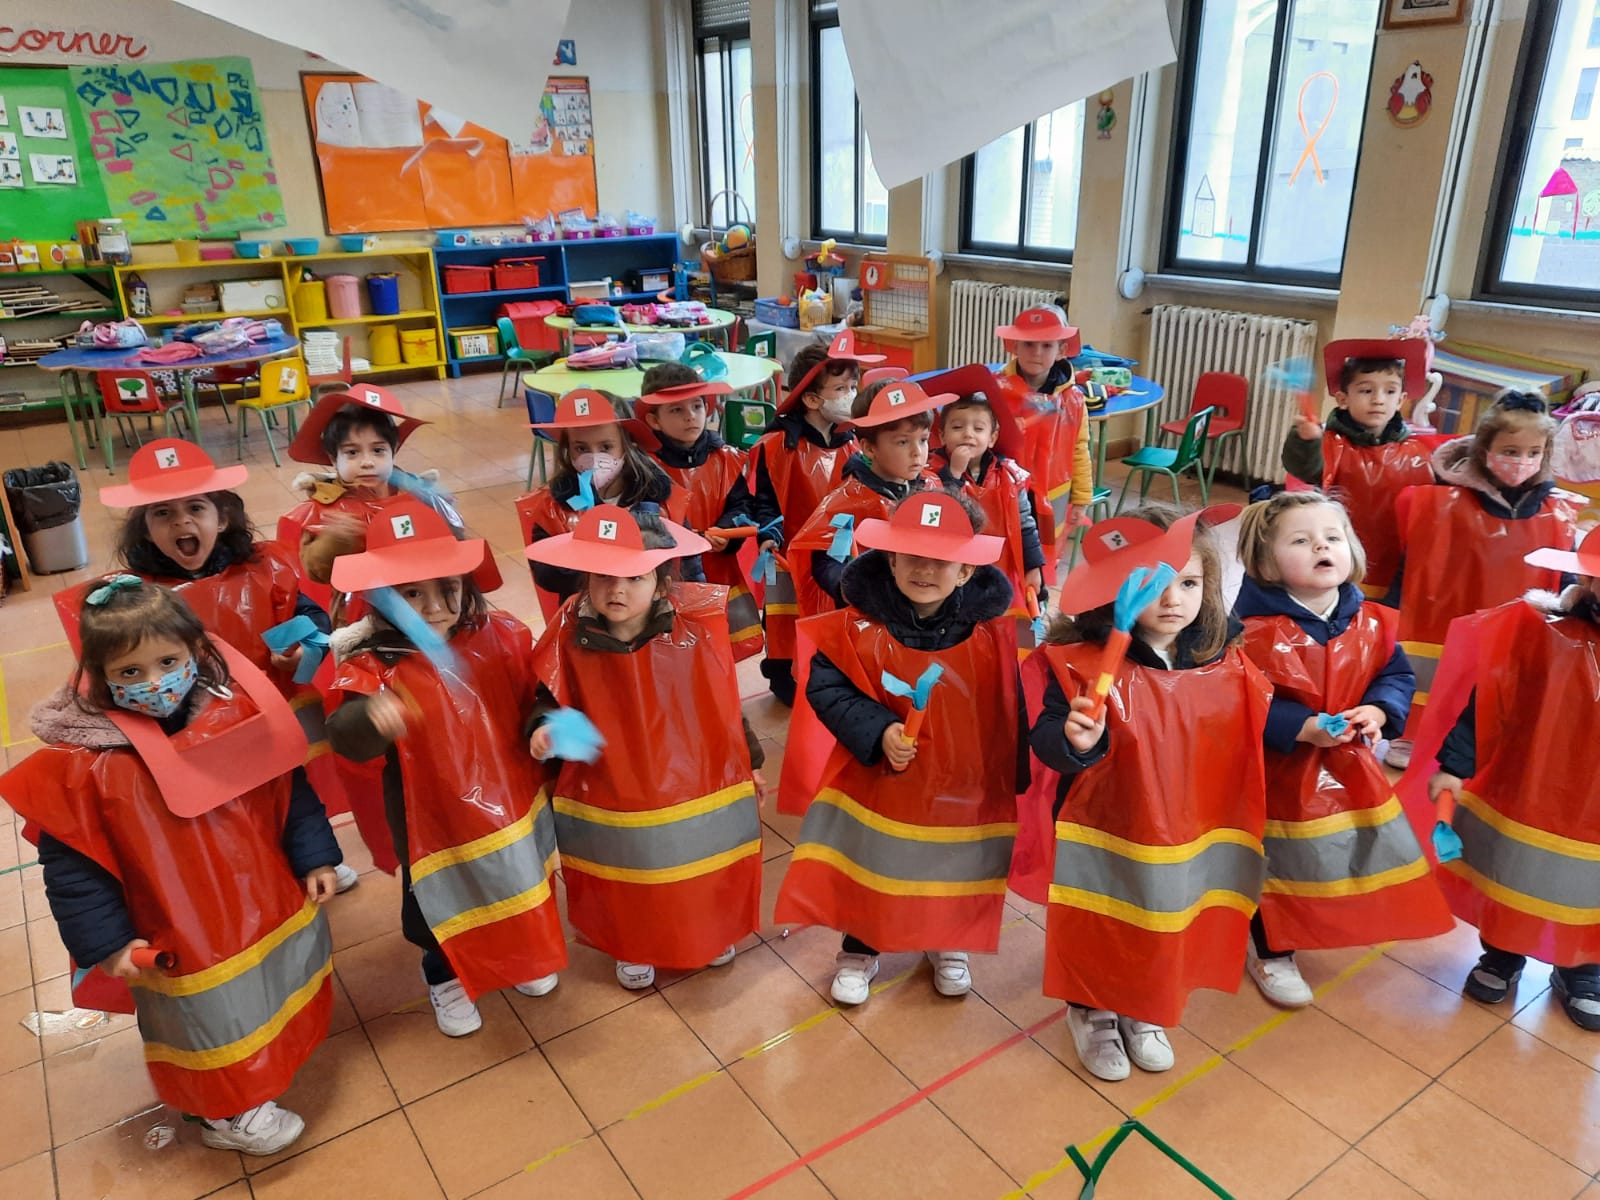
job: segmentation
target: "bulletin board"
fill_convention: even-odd
[[[0,237],[16,237],[26,240],[75,240],[77,221],[107,216],[109,209],[100,174],[94,169],[87,124],[75,105],[69,72],[64,68],[13,67],[0,69]],[[37,181],[32,174],[33,156],[72,157],[75,183]],[[50,129],[46,137],[29,131],[36,127],[24,124],[24,112],[59,114],[61,130]]]
[[[328,232],[335,234],[518,224],[524,218],[579,207],[592,214],[597,207],[592,114],[587,78],[550,78],[526,140],[513,142],[361,75],[304,73],[302,82]]]

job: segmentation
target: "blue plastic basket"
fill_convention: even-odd
[[[309,255],[316,254],[320,248],[320,238],[308,237],[287,239],[286,246],[290,255]]]

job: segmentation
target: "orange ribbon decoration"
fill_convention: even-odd
[[[1339,81],[1332,72],[1322,71],[1309,76],[1302,84],[1297,97],[1297,120],[1301,130],[1307,139],[1305,147],[1287,181],[1288,186],[1292,186],[1309,158],[1318,185],[1325,183],[1325,177],[1315,150],[1316,144],[1327,130],[1339,99]],[[1329,105],[1314,135],[1311,131],[1306,118],[1305,105],[1306,94],[1312,83],[1320,78],[1327,78],[1333,86],[1333,93]]]

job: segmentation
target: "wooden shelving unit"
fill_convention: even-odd
[[[58,381],[33,366],[33,360],[60,347],[84,320],[97,321],[117,319],[122,315],[111,267],[92,267],[79,270],[57,269],[0,273],[0,335],[8,346],[0,367],[6,372],[0,386],[0,413],[33,410],[61,406]]]

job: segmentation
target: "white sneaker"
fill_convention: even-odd
[[[1286,1008],[1300,1008],[1312,1004],[1314,997],[1312,990],[1303,978],[1292,955],[1264,959],[1259,957],[1253,942],[1247,946],[1247,972],[1264,996],[1273,1003]]]
[[[842,1005],[854,1006],[864,1003],[870,997],[870,985],[880,969],[877,956],[840,952],[835,959],[835,975],[831,988],[831,995],[834,1001]]]
[[[1163,1072],[1171,1069],[1175,1061],[1174,1053],[1164,1027],[1119,1015],[1117,1019],[1118,1028],[1128,1057],[1134,1065],[1147,1072]]]
[[[1389,767],[1403,771],[1408,768],[1411,760],[1413,745],[1413,739],[1395,739],[1390,742],[1382,761]]]
[[[933,981],[935,989],[942,995],[953,997],[968,994],[972,985],[967,952],[944,952],[930,951],[925,954],[933,968]]]
[[[515,991],[525,996],[537,998],[548,994],[555,989],[559,981],[558,973],[552,973],[543,977],[515,985]]]
[[[726,950],[710,961],[709,966],[714,967],[718,967],[725,966],[733,962],[736,955],[736,949],[734,945],[729,945]]]
[[[355,870],[344,863],[340,863],[334,868],[336,881],[335,888],[335,894],[342,894],[357,886],[360,880],[360,876]]]
[[[201,1141],[209,1148],[235,1150],[243,1153],[262,1156],[277,1153],[292,1144],[303,1132],[304,1120],[296,1114],[269,1101],[229,1119],[210,1119],[203,1122]]]
[[[647,964],[629,963],[618,961],[615,968],[616,977],[619,984],[629,990],[642,990],[650,988],[655,982],[655,968]]]
[[[453,979],[444,983],[429,985],[429,996],[434,1010],[437,1026],[442,1033],[450,1037],[462,1037],[477,1031],[482,1025],[482,1018],[474,1001],[468,997],[459,979]]]
[[[1090,1073],[1103,1080],[1113,1082],[1124,1080],[1130,1075],[1130,1065],[1122,1038],[1117,1014],[1108,1010],[1091,1010],[1069,1007],[1067,1023],[1077,1053],[1083,1065]]]

